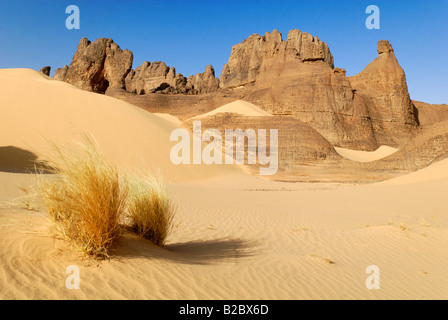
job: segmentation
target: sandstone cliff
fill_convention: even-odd
[[[404,73],[398,63],[388,42],[382,40],[378,44],[379,57],[357,76],[348,78],[344,69],[334,68],[333,57],[327,45],[318,38],[297,30],[290,31],[285,42],[277,29],[263,36],[252,35],[241,43],[234,46],[228,62],[223,68],[220,85],[222,89],[238,88],[246,92],[246,98],[266,110],[273,113],[288,114],[310,125],[318,131],[334,145],[367,150],[373,150],[383,144],[398,146],[405,142],[414,134],[414,130],[418,125],[417,113],[409,97]]]
[[[406,137],[414,129],[419,125],[417,110],[409,95],[407,85],[405,73],[399,64],[395,56],[394,51],[390,43],[385,40],[380,40],[377,45],[378,57],[373,61],[359,74],[349,78],[352,87],[356,94],[361,97],[367,106],[373,129],[377,138],[384,144],[392,144],[402,136]]]
[[[234,46],[231,53],[228,63],[223,68],[220,79],[222,88],[235,87],[256,81],[258,76],[263,68],[266,60],[273,58],[277,56],[286,58],[289,60],[296,60],[301,62],[310,61],[323,61],[331,68],[333,68],[333,57],[330,52],[328,46],[317,37],[314,37],[307,33],[303,33],[298,30],[291,30],[288,35],[287,40],[283,42],[281,33],[275,30],[271,33],[267,32],[263,37],[255,33],[241,43]]]

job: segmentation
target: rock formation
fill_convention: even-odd
[[[46,66],[42,68],[41,68],[39,72],[47,76],[50,76],[51,68],[50,66]]]
[[[158,61],[152,63],[145,61],[139,67],[134,70],[131,70],[125,80],[126,91],[138,94],[154,93],[160,91],[164,93],[187,93],[186,85],[188,80],[181,74],[177,74],[174,67],[168,67],[164,62]]]
[[[159,61],[151,63],[146,60],[142,65],[129,73],[125,80],[126,87],[126,91],[138,94],[142,94],[159,92],[166,93],[187,93],[191,94],[206,93],[212,92],[218,90],[219,86],[219,79],[215,78],[214,68],[211,65],[207,66],[204,73],[199,73],[195,76],[191,76],[187,79],[181,74],[177,74],[174,67],[169,68],[164,62]]]
[[[424,128],[440,122],[448,120],[448,104],[430,104],[418,101],[412,101],[416,107],[418,111],[418,119],[420,127]]]
[[[135,93],[140,94],[150,93],[154,92],[165,83],[167,88],[170,86],[173,79],[169,79],[168,75],[171,69],[163,62],[158,61],[151,63],[145,60],[142,65],[135,69],[130,71],[125,80],[125,85],[126,91]],[[172,77],[173,72],[171,72],[169,77]]]
[[[409,138],[418,124],[416,113],[408,94],[405,76],[394,55],[393,50],[388,42],[380,41],[378,45],[379,57],[357,76],[348,78],[344,69],[334,67],[333,58],[327,45],[317,38],[297,30],[290,31],[285,42],[277,29],[263,36],[252,35],[241,43],[234,46],[228,62],[223,68],[220,85],[222,89],[243,88],[249,101],[272,113],[287,113],[313,127],[328,139],[333,145],[368,150],[374,150],[382,144],[398,146]]]
[[[177,74],[174,67],[168,67],[164,62],[158,61],[151,63],[147,61],[132,71],[133,55],[129,50],[123,50],[111,39],[101,38],[92,43],[86,38],[82,38],[70,65],[60,68],[55,71],[54,79],[64,81],[74,85],[82,89],[99,93],[104,93],[108,90],[115,89],[124,89],[129,92],[138,94],[159,93],[188,94],[209,93],[219,89],[219,79],[215,77],[213,66],[207,66],[204,73],[199,73],[186,79],[181,73]]]
[[[55,73],[53,78],[56,80],[63,81],[65,81],[66,75],[69,67],[66,64],[63,68],[59,68],[55,70]]]
[[[119,46],[114,43],[112,39],[101,38],[92,43],[86,38],[82,38],[79,44],[77,50],[69,67],[56,70],[55,79],[62,80],[74,85],[82,89],[99,93],[103,93],[109,88],[124,88],[125,84],[125,79],[132,67],[133,55],[131,51],[127,50],[121,50]]]
[[[356,146],[362,149],[374,149],[378,146],[372,131],[364,105],[354,104],[357,100],[343,69],[338,68],[334,69],[333,58],[326,44],[317,38],[297,30],[290,31],[286,41],[282,41],[282,35],[275,29],[272,33],[267,33],[263,36],[252,35],[242,43],[233,47],[228,64],[224,66],[221,78],[221,88],[243,88],[247,93],[247,99],[251,102],[272,113],[288,113],[293,117],[309,124],[334,145],[350,147]]]
[[[197,93],[209,93],[218,90],[219,86],[219,79],[215,77],[215,73],[214,68],[210,65],[208,65],[203,73],[199,73],[194,76],[190,76],[187,81],[187,89],[194,91]]]
[[[392,143],[390,137],[396,137],[402,135],[418,126],[419,122],[416,108],[409,96],[405,75],[396,58],[391,44],[385,40],[380,40],[377,45],[378,57],[374,60],[359,74],[349,78],[351,85],[357,96],[361,97],[364,102],[368,105],[368,110],[372,125],[377,137],[380,137],[384,144]]]
[[[200,95],[205,94],[203,99],[213,101],[209,105],[214,105],[223,97],[247,100],[274,114],[288,115],[312,127],[327,139],[332,145],[363,150],[374,150],[383,144],[398,147],[409,140],[414,135],[419,124],[418,112],[409,96],[404,72],[397,61],[390,43],[384,40],[377,43],[378,57],[357,75],[348,78],[344,69],[334,67],[333,57],[328,46],[317,37],[298,30],[291,30],[284,41],[280,32],[275,30],[264,35],[253,34],[241,43],[233,46],[228,62],[223,68],[220,79],[216,78],[213,67],[209,65],[204,72],[187,78],[162,62],[146,62],[132,71],[132,52],[120,49],[111,39],[102,38],[90,43],[86,38],[82,39],[70,65],[56,70],[54,78],[65,81],[87,90],[103,93],[108,89],[108,93],[133,100],[131,93],[148,97],[139,101],[139,105],[148,109],[154,108],[152,93]],[[183,99],[173,97],[158,99],[165,109]]]
[[[281,33],[275,30],[271,33],[267,32],[263,37],[255,33],[241,43],[234,46],[228,62],[224,67],[221,74],[221,81],[220,86],[224,88],[241,86],[255,81],[261,70],[265,61],[275,57],[284,57],[302,62],[309,61],[323,61],[331,68],[333,68],[333,58],[327,45],[317,37],[313,37],[307,33],[303,33],[298,30],[291,30],[288,35],[287,40],[283,42]]]

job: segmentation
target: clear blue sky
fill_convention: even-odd
[[[448,9],[448,0],[409,1],[393,0],[380,1],[374,0],[317,0],[313,1],[217,0],[161,0],[157,1],[73,0],[69,1],[59,0],[1,0],[0,5],[0,68],[30,68],[39,70],[42,66],[51,65],[53,74],[55,69],[70,63],[80,39],[85,36],[92,41],[101,37],[110,37],[124,49],[131,49],[134,54],[134,69],[144,61],[164,61],[185,76],[203,71],[207,64],[213,64],[218,77],[223,66],[227,61],[232,47],[254,33],[262,34],[277,28],[285,38],[290,29],[299,29],[317,36],[328,44],[335,60],[335,66],[345,68],[349,76],[360,72],[376,55],[376,42],[381,39],[387,39],[392,43],[397,57],[406,74],[412,99],[433,103],[448,103],[448,24],[446,20]],[[366,15],[365,10],[370,3],[380,7],[381,30],[368,30],[365,26]],[[68,30],[65,26],[66,15],[65,8],[71,4],[79,6],[81,19],[80,30]]]

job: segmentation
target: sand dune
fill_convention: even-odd
[[[338,153],[343,157],[353,161],[362,162],[371,162],[382,159],[398,151],[398,149],[391,147],[382,145],[376,150],[371,152],[347,149],[346,148],[334,147],[337,153]]]
[[[55,239],[48,233],[50,224],[41,213],[0,208],[0,239],[3,244],[0,249],[0,298],[45,299],[433,299],[446,299],[448,295],[448,279],[446,275],[448,236],[446,231],[448,206],[441,201],[448,186],[448,179],[429,183],[400,186],[345,186],[326,184],[293,184],[254,180],[250,178],[221,181],[211,184],[196,182],[174,184],[171,189],[179,208],[174,222],[178,225],[163,250],[129,234],[124,237],[111,260],[98,263],[83,259],[63,242]],[[69,290],[65,288],[66,267],[73,264],[80,268],[81,290]],[[365,285],[367,275],[364,270],[370,265],[377,265],[381,271],[381,290],[368,290]]]
[[[415,183],[431,181],[443,179],[448,179],[448,159],[444,159],[418,171],[402,176],[389,180],[380,183],[378,184],[385,185],[390,185],[411,184]]]
[[[238,100],[233,102],[226,104],[216,109],[209,112],[192,118],[193,119],[198,119],[215,115],[221,113],[233,113],[245,116],[271,116],[273,115],[265,111],[253,104],[242,100]]]
[[[161,118],[169,121],[174,123],[176,125],[181,127],[182,121],[180,120],[176,117],[172,115],[165,113],[152,113],[155,115],[161,117]]]
[[[50,151],[49,141],[62,145],[72,142],[83,133],[88,133],[96,139],[101,149],[109,159],[119,165],[132,169],[146,166],[161,171],[171,181],[212,178],[217,176],[241,172],[236,167],[229,165],[224,166],[190,165],[175,165],[170,162],[170,151],[175,142],[170,142],[170,133],[179,126],[171,119],[154,115],[120,100],[106,96],[83,91],[63,82],[52,80],[35,71],[27,69],[0,70],[0,84],[2,91],[0,98],[0,147],[11,147],[35,154],[49,155]]]

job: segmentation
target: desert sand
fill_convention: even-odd
[[[418,171],[393,179],[382,182],[378,184],[385,185],[395,185],[412,184],[417,183],[434,181],[448,179],[448,160],[444,159]]]
[[[65,83],[49,79],[31,70],[0,70],[0,86],[4,89],[0,99],[0,147],[5,154],[0,171],[0,299],[448,299],[448,280],[446,276],[448,239],[448,204],[444,201],[448,180],[446,160],[421,171],[386,182],[368,185],[355,185],[332,183],[287,183],[258,178],[233,165],[180,167],[169,164],[169,133],[179,125],[110,97],[83,91]],[[141,168],[142,163],[165,172],[172,196],[178,206],[175,218],[175,229],[164,248],[159,248],[130,234],[125,236],[110,260],[98,261],[86,258],[52,235],[51,225],[43,208],[26,208],[26,198],[18,187],[32,188],[35,182],[33,175],[21,172],[11,164],[34,162],[49,152],[48,140],[61,144],[72,142],[83,130],[92,134],[111,161],[129,169]],[[381,273],[379,290],[366,289],[366,268],[369,264],[379,266]],[[80,290],[68,290],[65,285],[69,264],[80,267]],[[366,160],[366,155],[352,152],[351,156],[359,161]],[[368,157],[369,161],[387,153],[384,149]],[[17,160],[5,159],[7,155]]]
[[[377,150],[373,151],[363,151],[347,149],[347,148],[334,147],[337,153],[343,157],[353,161],[362,162],[371,162],[382,159],[398,151],[399,149],[388,146],[382,145]]]
[[[273,115],[265,111],[253,104],[249,102],[242,100],[236,100],[238,101],[231,102],[204,114],[202,114],[192,118],[193,119],[199,119],[212,116],[223,113],[232,113],[245,116],[271,116]]]
[[[211,178],[224,172],[228,174],[238,169],[228,166],[221,168],[203,165],[193,166],[174,165],[169,160],[170,151],[175,142],[170,142],[170,133],[178,127],[172,117],[157,116],[117,99],[84,91],[62,82],[48,78],[35,71],[27,69],[7,69],[0,71],[0,84],[6,88],[0,98],[0,117],[3,121],[0,131],[0,146],[8,146],[31,153],[35,156],[52,154],[52,143],[63,145],[80,139],[82,134],[86,133],[94,137],[106,157],[118,165],[129,169],[156,168],[170,180],[185,180]],[[27,87],[27,93],[20,93],[20,87]]]

